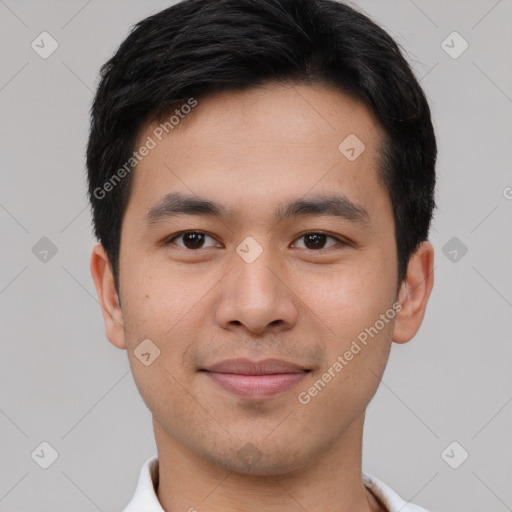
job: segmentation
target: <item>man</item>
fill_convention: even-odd
[[[425,510],[407,503],[383,482],[361,471],[362,436],[365,412],[384,371],[392,342],[405,343],[415,335],[421,325],[433,283],[433,249],[427,237],[434,206],[436,143],[427,101],[412,72],[393,40],[367,17],[334,0],[186,0],[138,23],[103,70],[91,114],[91,130],[87,154],[89,189],[98,244],[92,252],[91,269],[111,344],[126,350],[137,388],[152,414],[158,454],[144,463],[135,495],[125,511],[397,511],[408,512]]]

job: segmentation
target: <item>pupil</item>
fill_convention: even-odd
[[[317,248],[325,243],[325,239],[326,235],[320,234],[308,234],[310,235],[306,235],[306,245],[309,248]],[[311,243],[312,247],[308,246],[308,243]]]
[[[189,248],[200,248],[204,240],[204,234],[195,232],[193,233],[187,233],[183,235],[184,237],[184,242],[188,249]]]

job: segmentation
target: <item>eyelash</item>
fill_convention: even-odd
[[[317,234],[324,235],[328,238],[335,240],[339,246],[349,246],[350,242],[333,235],[326,232],[320,231],[308,231],[299,235],[295,240],[298,240],[308,235],[313,234]],[[204,231],[194,230],[189,230],[176,233],[165,239],[161,244],[165,246],[172,244],[175,240],[179,238],[183,235],[193,233],[197,233],[205,235],[215,240],[215,237]],[[319,252],[331,249],[337,245],[333,245],[325,248],[316,249],[302,248],[303,249],[310,252]],[[195,249],[191,249],[181,246],[177,246],[183,249],[192,252],[196,252],[204,248]]]

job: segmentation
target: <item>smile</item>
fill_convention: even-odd
[[[216,384],[228,391],[242,397],[254,399],[270,397],[292,388],[309,373],[309,370],[291,362],[273,359],[268,359],[257,363],[246,359],[233,359],[224,361],[202,371]]]

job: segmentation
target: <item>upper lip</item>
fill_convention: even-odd
[[[219,373],[225,373],[245,375],[264,375],[290,373],[298,373],[310,370],[304,366],[284,360],[274,359],[267,359],[259,361],[251,361],[250,359],[241,358],[237,359],[231,359],[222,361],[204,369],[205,371]]]

